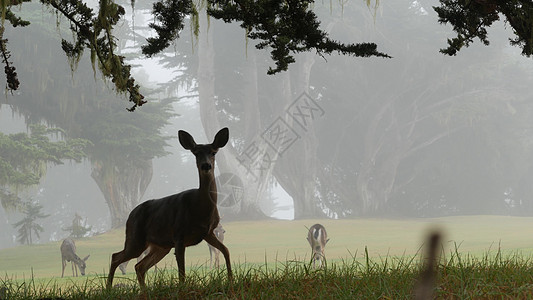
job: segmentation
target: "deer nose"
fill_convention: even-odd
[[[206,171],[212,170],[211,169],[212,167],[210,163],[204,163],[200,166],[201,170]]]

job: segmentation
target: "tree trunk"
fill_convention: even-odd
[[[396,170],[399,164],[400,157],[404,154],[402,150],[401,138],[393,138],[391,132],[396,132],[398,128],[397,124],[393,126],[389,123],[393,122],[394,108],[394,102],[395,98],[393,96],[384,103],[377,103],[374,105],[376,109],[366,131],[364,142],[364,156],[355,182],[356,190],[356,196],[359,200],[359,214],[365,215],[374,213],[381,209],[389,200],[396,175]],[[390,130],[383,131],[382,128],[386,128]]]
[[[229,173],[239,178],[244,187],[235,186],[230,183],[229,187],[219,187],[219,192],[225,190],[233,194],[240,201],[229,207],[221,207],[219,202],[219,211],[224,219],[253,219],[266,216],[261,211],[257,201],[262,198],[265,190],[264,185],[268,178],[262,178],[257,182],[249,176],[239,161],[239,155],[230,142],[217,156],[217,167],[220,173]],[[198,38],[198,54],[199,58],[198,69],[198,84],[200,115],[203,127],[207,137],[211,139],[222,126],[219,121],[216,103],[214,61],[215,54],[213,32],[214,28],[210,29],[205,11],[200,14],[200,28],[201,32]],[[251,136],[256,133],[260,123],[257,95],[257,82],[255,60],[252,52],[252,58],[248,71],[248,82],[243,85],[250,101],[245,105],[246,109],[245,125],[248,130],[246,134]],[[236,191],[239,187],[243,190]]]
[[[128,163],[123,165],[109,163],[93,163],[93,166],[91,175],[102,192],[110,210],[112,224],[112,228],[116,228],[124,225],[132,209],[138,205],[146,190],[152,178],[153,172],[152,160],[148,160],[137,164]]]
[[[316,177],[318,138],[317,140],[314,124],[315,119],[319,117],[319,114],[306,118],[305,122],[298,122],[290,112],[290,108],[293,103],[297,103],[302,95],[309,95],[309,80],[312,67],[315,62],[315,54],[306,53],[299,56],[291,67],[289,80],[284,81],[284,84],[290,83],[284,88],[285,94],[285,108],[289,109],[289,113],[285,114],[285,120],[294,131],[298,133],[301,138],[294,143],[291,148],[284,152],[280,158],[280,163],[276,164],[275,172],[276,178],[280,184],[289,194],[293,198],[294,206],[295,219],[299,219],[317,217],[323,217],[324,213],[319,206],[319,199],[317,198]],[[311,114],[308,110],[306,113]]]

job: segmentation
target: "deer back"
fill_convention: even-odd
[[[80,259],[76,254],[76,248],[74,240],[70,238],[66,238],[62,243],[60,248],[62,257],[65,260],[70,262],[71,261],[79,260]]]
[[[323,252],[324,249],[326,244],[329,240],[327,237],[327,233],[324,226],[320,224],[316,224],[312,226],[309,230],[307,239],[313,251],[313,253],[318,252]]]

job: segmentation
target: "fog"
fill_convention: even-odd
[[[118,31],[121,52],[130,54],[134,74],[153,104],[169,102],[172,113],[161,127],[149,126],[159,111],[143,106],[128,114],[125,97],[116,95],[99,76],[94,76],[86,52],[76,71],[70,73],[68,61],[61,51],[53,17],[36,7],[43,22],[52,28],[44,33],[38,28],[27,29],[25,39],[10,28],[10,45],[21,82],[21,91],[0,99],[0,131],[5,134],[27,132],[30,122],[63,128],[68,136],[90,140],[94,145],[82,163],[65,160],[62,165],[49,164],[40,184],[21,191],[21,196],[39,203],[48,217],[38,221],[44,229],[36,243],[61,240],[69,234],[64,229],[70,225],[77,212],[92,229],[87,235],[102,233],[121,224],[131,208],[146,199],[158,198],[197,186],[198,180],[192,155],[183,149],[177,141],[177,131],[184,128],[200,143],[211,142],[219,127],[230,128],[230,144],[216,156],[221,197],[219,203],[223,221],[276,218],[281,219],[327,218],[332,219],[377,217],[424,218],[463,215],[533,215],[533,138],[533,88],[533,61],[520,55],[520,49],[508,45],[512,32],[501,22],[489,31],[489,47],[477,42],[454,57],[448,57],[438,52],[453,34],[447,26],[439,25],[433,8],[437,1],[382,1],[375,12],[360,1],[351,1],[342,8],[316,2],[315,9],[333,38],[344,42],[373,42],[392,58],[358,58],[336,54],[324,57],[311,53],[298,54],[287,72],[271,76],[265,73],[273,63],[267,50],[256,50],[238,25],[211,20],[207,31],[207,20],[202,19],[200,36],[194,38],[186,28],[169,52],[154,59],[144,59],[138,55],[142,40],[131,38],[131,10]],[[124,116],[113,118],[110,126],[137,126],[146,132],[145,141],[153,134],[167,137],[166,155],[141,147],[128,153],[100,141],[101,129],[90,131],[84,129],[109,120],[96,118],[105,113]],[[0,248],[17,246],[17,230],[12,225],[22,218],[23,213],[2,208],[0,212]],[[112,181],[121,193],[121,210],[112,211],[111,197],[94,173],[104,163],[115,164],[113,177],[132,179]],[[150,36],[147,27],[149,2],[136,7],[135,34]],[[128,163],[149,163],[129,169]],[[42,59],[32,58],[36,53],[45,53]],[[138,121],[144,109],[148,116]],[[129,148],[141,142],[129,141]],[[35,43],[36,50],[27,49]]]

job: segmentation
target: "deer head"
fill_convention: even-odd
[[[183,148],[190,151],[194,154],[196,158],[196,162],[199,172],[208,173],[213,169],[215,162],[215,155],[218,151],[218,149],[225,146],[229,139],[229,132],[228,128],[222,128],[216,135],[212,144],[202,144],[200,145],[196,143],[191,135],[185,131],[181,130],[178,133],[179,141]]]

